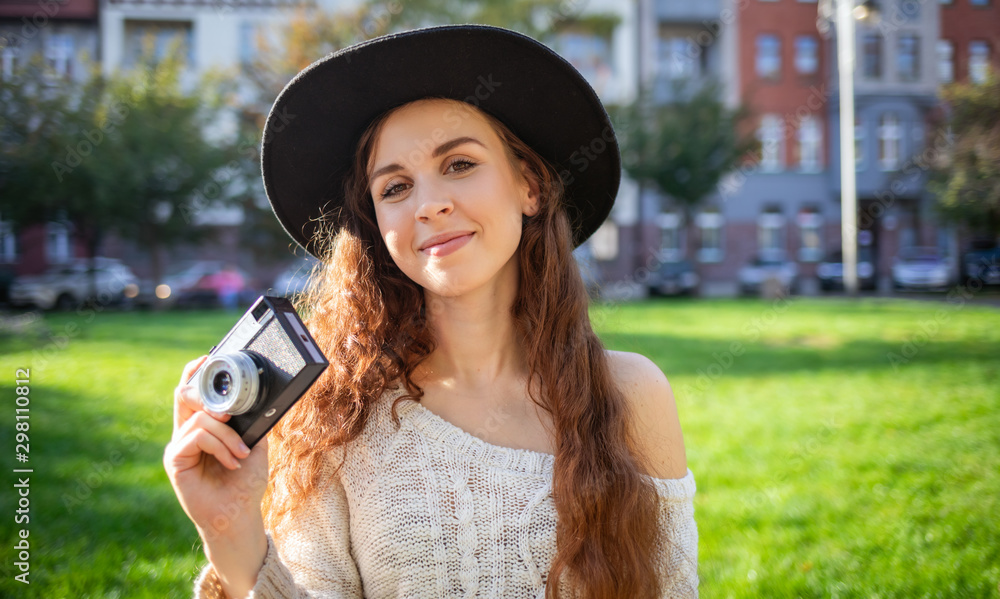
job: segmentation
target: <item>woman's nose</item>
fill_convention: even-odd
[[[446,186],[435,183],[435,182],[424,182],[419,189],[414,190],[417,196],[416,201],[417,206],[415,215],[417,219],[424,220],[438,216],[438,215],[450,213],[454,205]]]

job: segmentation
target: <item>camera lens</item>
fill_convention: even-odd
[[[241,350],[236,352],[216,355],[209,358],[203,366],[198,384],[203,403],[206,409],[216,412],[236,415],[246,413],[252,409],[265,397],[267,388],[267,363],[261,356],[249,351]]]
[[[232,377],[230,373],[225,371],[217,373],[213,380],[213,388],[217,394],[224,396],[229,392],[232,382]]]

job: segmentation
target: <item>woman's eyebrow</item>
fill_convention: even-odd
[[[443,143],[436,148],[432,153],[432,157],[437,157],[460,145],[467,143],[472,143],[477,144],[485,148],[486,146],[478,140],[472,137],[464,136]],[[370,179],[373,180],[382,175],[401,170],[403,167],[396,163],[384,166],[378,169],[371,175]]]

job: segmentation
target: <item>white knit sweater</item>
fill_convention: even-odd
[[[389,411],[393,400],[405,391],[401,383],[381,397],[364,432],[349,445],[345,465],[326,491],[311,498],[294,519],[294,528],[269,537],[267,554],[250,597],[254,599],[291,598],[427,598],[480,597],[519,599],[543,599],[547,574],[555,554],[557,514],[551,493],[554,459],[551,454],[492,445],[460,429],[413,400],[401,401],[397,410],[401,425],[397,431]],[[697,552],[698,535],[692,502],[696,487],[691,470],[681,479],[652,479],[660,494],[661,540],[655,558],[662,575],[664,597],[698,597]],[[195,584],[196,598],[225,598],[213,568],[206,566]],[[560,587],[564,597],[571,597],[565,579]],[[337,450],[330,467],[341,459]]]

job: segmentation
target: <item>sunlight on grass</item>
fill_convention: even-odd
[[[791,298],[781,303],[751,300],[663,301],[593,305],[593,325],[611,349],[644,353],[660,366],[674,387],[690,466],[696,477],[701,593],[705,597],[932,597],[995,596],[1000,576],[1000,384],[1000,311],[939,302]],[[8,576],[0,582],[0,596],[77,597],[186,597],[203,560],[196,533],[177,503],[159,461],[170,433],[172,392],[184,363],[206,352],[233,325],[235,315],[218,312],[156,314],[48,315],[29,335],[0,337],[0,388],[11,398],[14,368],[31,367],[32,585],[25,587]],[[13,452],[12,417],[9,411],[0,437]],[[17,529],[9,516],[0,527],[5,539],[13,539]],[[10,542],[0,554],[8,565],[14,561]]]

